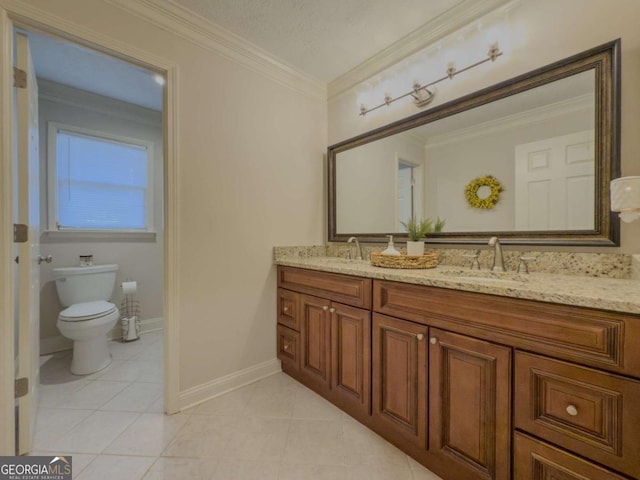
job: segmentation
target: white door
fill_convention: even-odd
[[[594,146],[593,131],[585,131],[515,146],[515,230],[593,230],[595,181]]]
[[[17,454],[30,452],[37,411],[37,389],[39,382],[39,272],[40,250],[39,244],[40,226],[39,200],[38,109],[38,94],[35,74],[29,50],[29,43],[27,35],[16,33],[16,58],[15,63],[18,69],[26,72],[26,88],[16,88],[16,123],[17,201],[18,205],[16,223],[28,226],[28,242],[18,243],[17,288],[17,361],[16,372],[18,378],[27,378],[29,385],[28,393],[18,400],[17,431]]]

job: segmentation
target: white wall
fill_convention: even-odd
[[[43,255],[52,255],[54,260],[51,264],[41,264],[40,337],[46,339],[41,346],[41,353],[48,353],[49,346],[63,345],[70,347],[69,341],[62,344],[52,342],[59,334],[56,325],[57,316],[61,308],[52,275],[52,268],[79,265],[79,254],[93,254],[95,264],[117,263],[119,267],[112,301],[119,307],[122,297],[119,284],[126,279],[135,279],[138,283],[138,291],[134,297],[140,302],[141,321],[162,317],[163,239],[162,223],[163,173],[162,113],[40,79],[39,84],[39,107],[41,174],[41,201],[42,223],[41,251]],[[48,205],[47,186],[48,122],[55,122],[108,134],[137,139],[153,144],[152,171],[154,175],[153,188],[153,225],[158,235],[141,241],[123,236],[112,238],[100,235],[90,241],[73,233],[67,232],[50,235],[46,234]]]
[[[326,147],[326,97],[307,93],[308,89],[291,87],[256,65],[233,59],[242,55],[227,54],[229,50],[209,48],[158,26],[104,1],[66,0],[25,0],[25,4],[31,5],[102,35],[176,64],[178,69],[177,114],[178,212],[180,231],[177,237],[179,265],[177,275],[179,290],[178,318],[180,337],[180,391],[211,382],[222,377],[276,358],[276,270],[272,262],[273,245],[318,244],[324,240],[323,188],[323,157]]]
[[[527,123],[510,121],[507,117],[497,127],[493,121],[490,127],[474,129],[470,132],[448,132],[445,138],[435,137],[428,140],[426,151],[426,215],[432,217],[438,216],[446,220],[445,231],[455,232],[476,231],[509,231],[515,229],[515,208],[516,190],[515,167],[515,146],[579,131],[594,130],[593,105],[585,109],[569,113],[556,112],[553,117],[538,118]],[[489,210],[473,208],[467,204],[464,192],[466,185],[473,179],[485,175],[491,175],[497,178],[504,189],[496,206]]]
[[[640,82],[640,31],[637,27],[637,22],[640,17],[640,3],[636,0],[617,0],[612,2],[601,0],[521,0],[518,6],[510,12],[508,22],[511,27],[509,37],[502,42],[501,47],[506,53],[494,62],[460,76],[455,81],[438,85],[436,98],[430,107],[472,92],[615,39],[622,37],[622,113],[621,158],[623,175],[640,175],[640,163],[637,159],[640,148],[640,137],[636,133],[640,127],[640,92],[637,87]],[[329,142],[333,144],[356,135],[416,113],[418,109],[410,103],[397,102],[390,107],[381,109],[364,117],[360,117],[354,89],[329,100],[328,127]],[[640,250],[640,222],[621,226],[621,247],[600,249],[571,247],[572,250],[603,250],[607,252],[636,252]],[[407,79],[407,90],[411,87]]]
[[[347,233],[394,232],[398,230],[396,217],[397,191],[397,159],[408,161],[418,166],[424,164],[424,149],[420,142],[408,135],[396,135],[379,141],[374,144],[367,144],[338,154],[336,165],[337,169],[336,176],[340,180],[336,185],[337,211],[337,233]]]

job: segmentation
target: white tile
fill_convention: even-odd
[[[162,362],[164,359],[164,351],[162,343],[155,343],[157,344],[145,345],[139,353],[139,354],[132,358],[139,361],[147,361]]]
[[[57,404],[57,408],[90,409],[97,409],[106,403],[127,387],[129,384],[122,382],[116,382],[96,380],[86,382],[86,384],[79,389],[69,394],[64,400]]]
[[[293,414],[296,394],[301,387],[291,383],[286,379],[284,375],[276,374],[256,383],[252,394],[243,413],[247,416],[272,417],[290,418]]]
[[[291,424],[283,458],[283,463],[291,465],[304,464],[344,465],[344,446],[341,422],[320,420],[303,420],[293,419]]]
[[[40,407],[37,412],[35,432],[33,442],[34,449],[39,449],[49,451],[53,451],[57,450],[57,439],[68,432],[85,419],[95,412],[92,410],[70,409],[60,409]]]
[[[49,407],[54,408],[64,404],[70,396],[88,384],[89,380],[81,378],[75,381],[57,384],[40,384],[38,388],[38,405],[41,407]]]
[[[146,412],[149,413],[163,413],[165,412],[164,407],[164,392],[156,401],[147,408]]]
[[[328,465],[285,465],[283,464],[280,469],[278,480],[346,480],[346,469],[344,466]]]
[[[220,415],[242,415],[255,389],[254,385],[249,385],[209,400],[189,410],[193,414]]]
[[[346,465],[372,464],[371,465],[389,464],[408,465],[406,454],[363,425],[352,419],[345,416],[343,422],[343,431],[344,437]]]
[[[408,462],[403,465],[393,464],[359,465],[348,466],[346,469],[346,480],[387,480],[391,479],[396,480],[413,480],[411,469],[409,467]]]
[[[163,385],[156,383],[147,383],[137,382],[130,384],[108,402],[99,408],[102,410],[127,411],[134,412],[146,412],[163,394]]]
[[[247,461],[234,461],[220,460],[214,474],[210,480],[278,480],[279,463],[264,461],[259,462]]]
[[[173,458],[162,457],[157,459],[145,476],[143,480],[210,480],[214,476],[218,461],[207,459]]]
[[[58,450],[82,453],[100,453],[131,424],[139,417],[139,414],[124,412],[118,412],[96,411],[65,434],[59,437],[57,441]]]
[[[283,456],[291,420],[278,418],[246,417],[239,420],[230,436],[224,452],[224,459],[230,460],[271,461],[280,462]]]
[[[239,417],[225,416],[199,416],[191,415],[187,423],[163,452],[162,456],[178,457],[201,458],[209,458],[218,459],[223,457],[224,450],[239,420]]]
[[[114,454],[151,456],[159,456],[172,439],[176,436],[178,432],[186,423],[189,417],[186,415],[143,414],[138,418],[105,449],[103,453]]]
[[[410,457],[407,457],[413,476],[414,480],[442,480],[441,478],[416,461]]]
[[[342,420],[342,411],[326,400],[307,388],[301,388],[296,391],[294,408],[292,416],[298,419],[313,419],[338,420]]]
[[[78,477],[79,480],[111,480],[115,479],[122,480],[135,480],[142,479],[155,460],[155,457],[141,457],[119,456],[99,455],[90,463]]]
[[[128,360],[132,359],[137,356],[143,351],[145,350],[147,346],[137,341],[135,342],[130,342],[126,343],[118,341],[110,341],[109,344],[109,350],[114,360]]]
[[[72,469],[72,476],[75,480],[79,475],[94,458],[96,458],[96,455],[73,453],[64,452],[58,451],[53,452],[39,451],[35,450],[31,452],[30,451],[29,456],[51,456],[53,455],[58,456],[71,457]]]
[[[141,374],[140,372],[141,368],[140,362],[129,360],[114,360],[110,366],[105,369],[104,373],[98,378],[101,380],[118,381],[125,382],[130,382],[138,380]]]

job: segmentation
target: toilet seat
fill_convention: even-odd
[[[117,310],[115,304],[105,301],[94,301],[75,304],[60,312],[58,319],[64,322],[81,322],[100,318],[111,314]]]

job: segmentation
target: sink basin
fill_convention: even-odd
[[[516,273],[470,270],[446,270],[441,272],[443,275],[460,280],[482,283],[494,283],[492,284],[517,285],[526,283],[530,280],[526,276]]]

